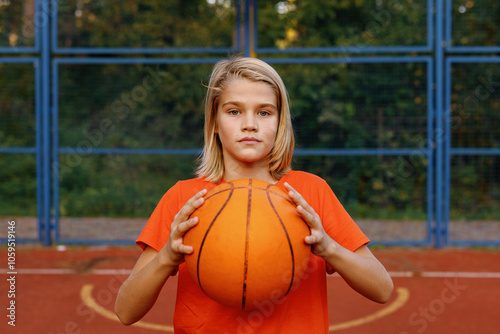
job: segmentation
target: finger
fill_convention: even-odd
[[[171,250],[176,254],[188,254],[192,253],[193,249],[193,247],[192,246],[183,244],[182,239],[180,240],[174,242],[174,240],[171,245]]]
[[[310,221],[314,220],[314,216],[309,212],[306,210],[300,205],[298,205],[297,208],[297,210],[299,213],[305,220]]]
[[[297,205],[301,204],[297,201],[299,201],[301,196],[300,195],[293,187],[286,182],[284,183],[286,190],[287,188],[288,194],[293,201]]]
[[[178,225],[177,229],[176,229],[180,236],[182,236],[189,230],[197,224],[198,224],[199,220],[199,218],[197,217],[193,217]]]
[[[292,191],[294,192],[298,192],[287,182],[284,183],[285,188],[288,192]]]
[[[182,239],[186,232],[190,230],[191,228],[197,224],[199,220],[198,217],[192,217],[192,218],[174,225],[174,223],[172,224],[171,233],[171,237],[175,240],[181,240],[182,243]]]
[[[198,208],[204,203],[204,199],[203,197],[207,192],[206,188],[197,193],[191,198],[190,198],[177,214],[175,218],[179,222],[186,221],[194,211]]]
[[[183,254],[191,254],[193,251],[194,250],[192,246],[181,244],[179,247],[179,252]]]
[[[316,213],[315,211],[303,197],[302,195],[286,182],[285,181],[285,186],[289,191],[289,195],[298,207],[301,206],[306,211],[314,217],[316,217]]]
[[[285,186],[288,191],[288,194],[291,198],[296,204],[297,205],[301,205],[303,206],[308,205],[308,204],[301,195],[298,191],[297,191],[290,185],[286,182],[285,181]]]
[[[178,225],[178,226],[176,230],[176,234],[179,238],[177,250],[181,253],[184,254],[190,254],[194,251],[192,246],[183,244],[183,239],[181,239],[187,231],[188,231],[196,225],[197,225],[199,221],[199,217],[193,217],[182,223]]]
[[[314,212],[312,213],[306,210],[300,205],[299,206],[298,204],[297,209],[299,213],[310,228],[316,228],[320,223],[316,218],[316,216]]]
[[[304,238],[305,243],[311,245],[315,243],[316,242],[316,238],[312,235],[309,235]]]
[[[185,207],[187,206],[188,211],[192,211],[188,214],[190,214],[196,209],[201,206],[204,202],[204,198],[203,197],[207,192],[207,190],[205,188],[197,193],[186,203]]]

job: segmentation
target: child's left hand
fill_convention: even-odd
[[[328,273],[338,272],[341,277],[355,290],[370,299],[380,303],[384,303],[388,301],[393,291],[393,284],[391,278],[382,265],[373,255],[365,244],[352,252],[340,245],[325,232],[320,217],[301,195],[292,187],[288,183],[284,183],[289,195],[296,204],[299,213],[308,225],[311,232],[310,236],[305,237],[305,242],[310,245],[313,254],[321,257],[326,261]]]
[[[309,227],[312,234],[305,238],[305,242],[311,246],[313,254],[325,258],[332,254],[339,245],[325,232],[320,217],[315,211],[297,191],[285,181],[285,187],[287,190],[290,197],[297,206],[297,210]]]

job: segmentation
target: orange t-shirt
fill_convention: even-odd
[[[295,288],[282,300],[267,300],[252,311],[244,311],[219,304],[206,296],[191,277],[184,262],[179,267],[179,275],[174,320],[175,333],[215,333],[219,334],[232,333],[327,333],[329,326],[326,281],[326,265],[324,259],[311,254],[309,263],[305,273]],[[297,190],[314,209],[321,218],[325,231],[342,246],[353,251],[370,241],[357,226],[338,200],[326,181],[312,174],[298,171],[289,171],[276,185],[285,191],[284,182],[288,183]],[[210,190],[218,185],[205,181],[202,177],[178,182],[163,196],[136,242],[143,249],[147,246],[159,251],[167,241],[170,231],[170,225],[179,210],[197,192],[203,189]]]

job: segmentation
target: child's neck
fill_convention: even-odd
[[[278,182],[271,175],[268,170],[258,171],[252,170],[254,171],[244,170],[236,170],[226,170],[223,177],[225,181],[231,181],[244,178],[261,180],[270,183],[274,183]]]

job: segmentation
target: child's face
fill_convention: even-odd
[[[216,120],[216,130],[221,140],[226,168],[244,163],[256,163],[260,166],[268,165],[267,158],[274,145],[278,127],[279,115],[277,96],[269,84],[262,82],[257,82],[246,79],[236,79],[227,85],[220,97]]]

